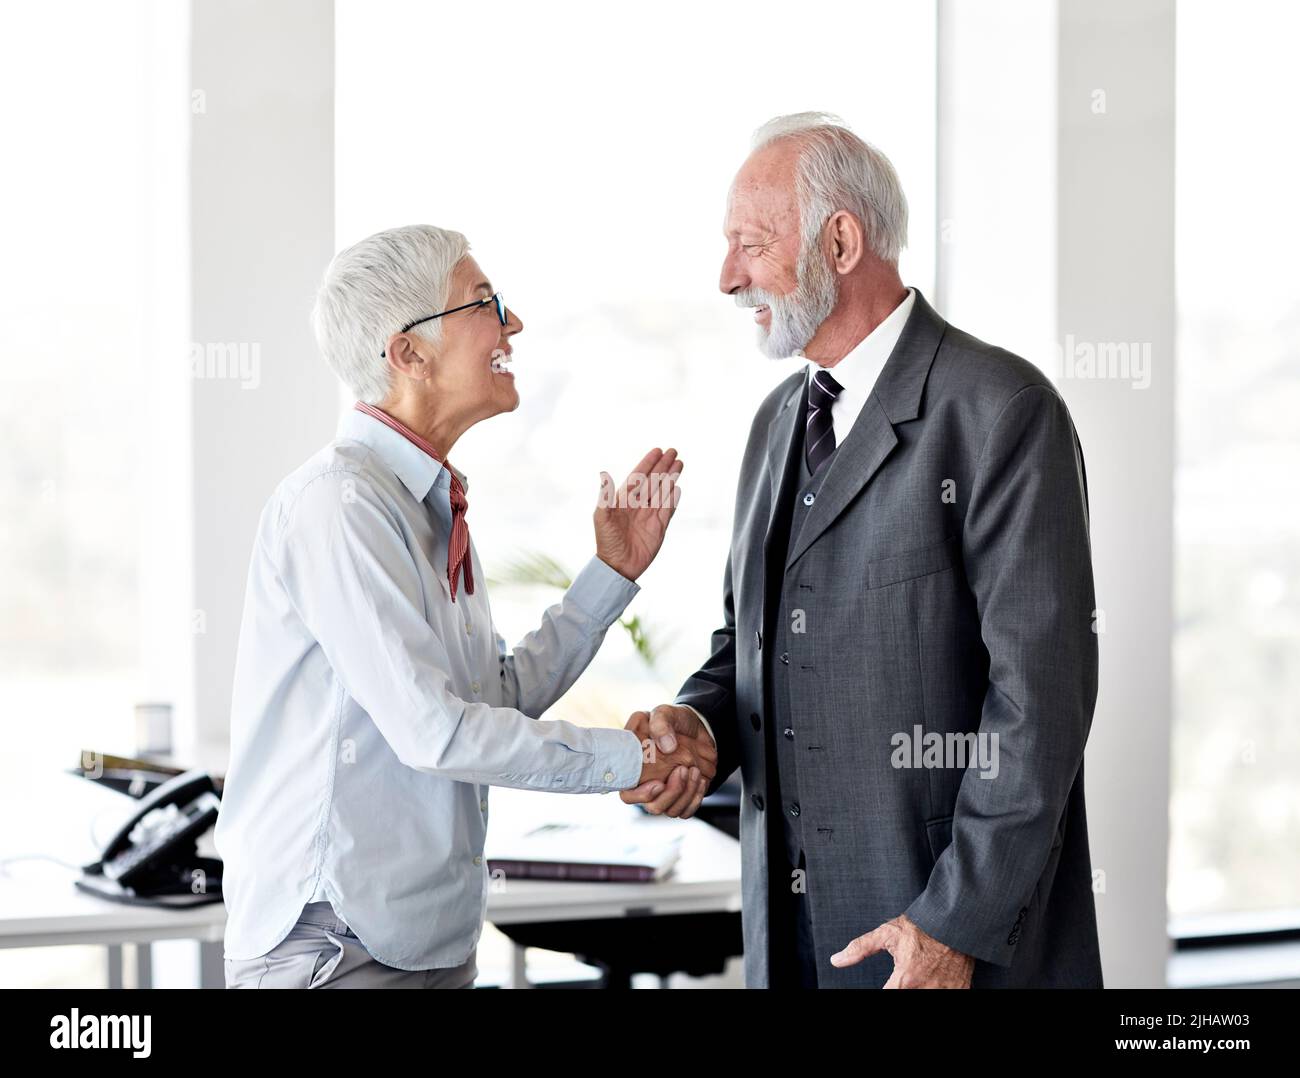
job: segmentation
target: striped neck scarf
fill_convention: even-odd
[[[376,419],[400,434],[446,468],[450,481],[450,502],[452,517],[452,526],[448,544],[448,557],[447,574],[452,602],[456,601],[458,578],[463,574],[466,594],[474,594],[472,563],[469,552],[469,533],[465,518],[468,504],[463,485],[448,462],[441,459],[432,444],[399,421],[369,404],[357,402],[354,408]]]

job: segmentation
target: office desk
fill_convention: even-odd
[[[80,891],[73,884],[75,871],[46,861],[24,860],[4,865],[0,873],[0,948],[87,945],[108,948],[109,987],[123,987],[124,945],[133,945],[136,987],[151,986],[151,942],[190,938],[200,943],[200,971],[202,987],[224,986],[222,951],[226,909],[220,902],[184,911],[114,903]],[[682,857],[670,878],[639,885],[492,879],[488,899],[488,920],[498,925],[529,924],[697,913],[737,912],[740,908],[739,847],[735,840],[698,820],[645,819],[644,825],[677,829],[682,836]],[[76,865],[96,859],[100,842],[134,812],[135,801],[66,773],[54,772],[0,792],[0,819],[23,822],[24,835],[7,826],[0,841],[0,859],[31,853],[46,854]],[[530,814],[591,816],[605,812],[640,815],[613,796],[574,797],[496,789],[490,793],[490,827]],[[511,985],[527,985],[521,946],[516,949]]]
[[[201,979],[204,984],[224,983],[221,949],[226,913],[220,902],[184,911],[110,902],[79,890],[73,883],[79,873],[64,865],[30,856],[39,855],[77,866],[97,860],[101,845],[133,814],[139,802],[66,772],[52,771],[28,775],[0,790],[0,818],[6,821],[0,844],[0,948],[90,945],[107,947],[109,988],[123,987],[124,945],[130,946],[137,987],[150,987],[152,964],[149,943],[172,939],[192,939],[199,942]]]

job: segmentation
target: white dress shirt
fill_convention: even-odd
[[[482,565],[471,543],[476,589],[451,601],[446,575],[451,516],[449,476],[442,464],[375,418],[353,410],[342,421],[338,438],[280,484],[262,513],[250,566],[233,691],[230,763],[214,839],[224,862],[223,891],[228,913],[224,956],[237,960],[261,956],[284,938],[308,900],[326,898],[379,962],[406,970],[458,967],[475,952],[487,904],[485,845],[489,785],[569,793],[601,793],[637,785],[642,767],[641,743],[633,732],[537,720],[576,680],[639,587],[593,557],[536,629],[511,651],[493,626]]]
[[[914,304],[915,290],[909,287],[906,296],[893,311],[836,364],[826,369],[843,388],[830,408],[836,448],[843,444],[871,393],[880,373],[897,343]],[[678,705],[687,707],[698,717],[716,744],[716,740],[708,721],[691,705]],[[809,360],[805,375],[809,380],[821,366]]]
[[[915,292],[909,287],[906,296],[892,312],[835,365],[824,368],[810,360],[806,368],[809,380],[818,369],[825,369],[843,388],[830,408],[836,447],[843,444],[872,391],[881,371],[897,343],[914,304]]]

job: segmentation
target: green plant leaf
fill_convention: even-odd
[[[517,585],[547,586],[566,591],[573,581],[571,575],[556,559],[539,552],[525,552],[507,562],[498,574],[489,576],[489,585]]]

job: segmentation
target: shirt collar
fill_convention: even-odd
[[[360,443],[373,450],[403,483],[417,500],[423,501],[432,489],[449,490],[450,482],[447,467],[451,468],[465,490],[469,484],[467,478],[453,466],[448,466],[423,450],[401,433],[376,418],[350,407],[339,422],[338,437]]]
[[[826,368],[840,385],[854,396],[864,399],[869,396],[881,371],[898,341],[915,301],[915,290],[909,287],[906,296],[894,310],[833,367]],[[814,362],[808,361],[808,378],[821,367]]]

